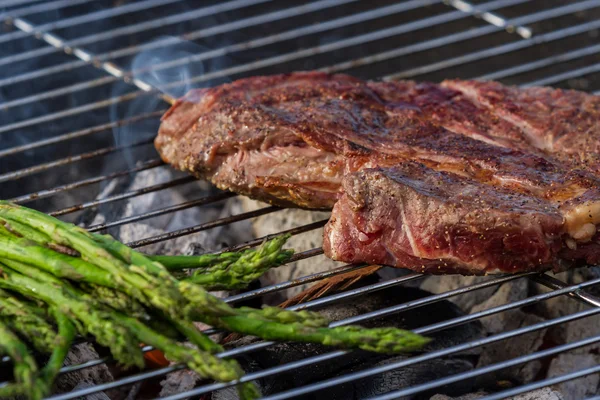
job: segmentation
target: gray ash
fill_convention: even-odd
[[[360,399],[425,382],[445,376],[466,371],[474,368],[478,359],[478,352],[474,351],[423,363],[358,381],[306,395],[304,399]],[[404,355],[390,356],[375,354],[364,351],[354,351],[334,360],[310,366],[262,379],[257,382],[263,395],[272,394],[375,366],[406,359]],[[417,288],[391,288],[361,296],[360,302],[352,299],[319,309],[323,313],[333,320],[340,320],[382,308],[426,297],[431,294]],[[330,347],[315,344],[281,343],[244,357],[239,360],[248,373],[307,358],[332,351]],[[458,307],[446,300],[432,305],[369,321],[361,324],[366,327],[376,327],[391,326],[404,329],[413,329],[460,316],[464,314]],[[433,341],[423,351],[431,351],[484,337],[485,332],[480,322],[476,321],[432,334]],[[472,391],[474,387],[472,382],[466,381],[444,388],[444,393],[455,395]],[[213,400],[234,399],[233,390],[224,390],[213,394]],[[239,346],[251,343],[254,339],[244,338],[231,344],[231,346]]]

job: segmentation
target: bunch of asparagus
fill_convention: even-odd
[[[243,287],[270,268],[281,264],[291,257],[293,251],[281,249],[288,237],[279,237],[265,243],[256,250],[197,256],[149,256],[133,250],[109,236],[90,233],[83,229],[30,209],[0,200],[0,350],[13,360],[14,383],[0,387],[0,398],[20,394],[36,399],[47,395],[76,333],[94,338],[96,342],[109,348],[115,360],[124,366],[143,366],[145,361],[139,344],[144,343],[162,351],[169,360],[183,364],[205,378],[223,382],[236,381],[244,374],[235,360],[221,359],[215,355],[223,348],[195,327],[194,322],[199,321],[219,329],[256,336],[269,340],[300,341],[389,353],[414,350],[426,343],[427,339],[407,331],[392,328],[366,329],[354,326],[327,328],[328,322],[318,313],[307,311],[293,312],[274,307],[256,309],[245,307],[235,308],[208,293],[207,289],[227,289]],[[241,400],[258,398],[257,389],[251,382],[237,385]],[[51,354],[45,368],[39,369],[28,348],[28,344],[42,354]],[[192,276],[178,279],[176,272],[187,268],[196,269]],[[195,345],[194,349],[181,345],[182,339]]]

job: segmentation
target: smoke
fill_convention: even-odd
[[[170,38],[177,43],[165,47],[157,48],[139,53],[134,57],[124,69],[131,72],[131,77],[136,80],[148,85],[154,89],[152,93],[144,94],[142,89],[136,87],[130,83],[116,82],[113,87],[112,97],[128,95],[137,91],[141,93],[131,100],[123,103],[118,103],[111,106],[111,121],[116,122],[150,113],[154,111],[166,109],[169,105],[161,98],[160,93],[164,94],[174,99],[181,97],[193,87],[189,80],[195,77],[200,76],[206,71],[203,62],[189,63],[175,67],[162,69],[153,68],[171,60],[188,57],[206,50],[203,46],[187,41],[176,38]],[[130,146],[143,140],[154,136],[158,128],[155,118],[153,127],[147,123],[145,128],[140,129],[140,124],[129,124],[113,127],[114,142],[116,146]],[[135,157],[132,151],[124,150],[129,167],[133,168],[135,164]],[[159,41],[165,37],[156,37],[154,41]]]

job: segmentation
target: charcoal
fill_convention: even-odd
[[[135,197],[124,202],[114,202],[103,205],[85,214],[80,223],[91,225],[113,221],[178,204],[217,193],[216,189],[205,182],[198,181],[172,189],[158,191]],[[199,207],[194,207],[145,220],[108,229],[109,234],[125,243],[211,221],[239,212],[241,208],[235,199],[225,202],[219,202]],[[142,247],[143,251],[154,254],[187,254],[217,250],[223,247],[252,239],[249,230],[249,222],[242,222],[229,226],[216,228]],[[176,177],[177,173],[168,168],[158,168],[136,174],[131,180],[112,180],[97,198],[101,199],[114,194],[135,190],[170,181]],[[248,225],[245,229],[244,224]]]
[[[562,375],[579,370],[595,366],[600,362],[600,356],[593,354],[575,354],[568,353],[559,355],[553,359],[549,367],[547,377],[550,378]],[[600,375],[596,374],[591,374],[581,378],[564,382],[556,385],[553,388],[562,393],[565,400],[576,400],[586,398],[597,393],[600,383]]]
[[[293,228],[329,218],[330,212],[314,212],[297,209],[286,209],[274,213],[261,216],[255,219],[252,228],[255,236],[258,237]],[[265,274],[261,280],[264,286],[287,281],[318,272],[330,270],[345,264],[328,259],[324,256],[312,257],[312,258],[291,263],[282,268],[273,269]],[[301,251],[321,247],[323,240],[321,228],[292,237],[288,242],[289,247]],[[294,296],[306,289],[308,285],[301,285],[272,295],[266,296],[264,301],[276,304]],[[243,197],[242,197],[242,206],[245,211],[252,211],[269,205]]]
[[[438,294],[479,283],[490,278],[474,276],[448,275],[442,276],[428,276],[421,283],[420,288]],[[496,285],[490,287],[468,292],[451,298],[450,301],[456,304],[464,311],[469,313],[474,306],[485,301],[494,294],[497,289]]]
[[[564,324],[560,324],[553,326],[548,329],[548,340],[554,343],[560,344],[569,343],[600,334],[600,315],[595,315]],[[579,312],[589,309],[589,305],[578,301],[575,299],[563,296],[559,296],[537,304],[536,303],[535,312],[547,319],[552,319]],[[569,284],[577,284],[582,282],[600,277],[600,268],[582,268],[559,274],[555,277]],[[594,345],[577,349],[573,352],[584,354],[600,351],[600,344],[596,343]],[[535,293],[542,293],[550,291],[544,286],[538,285],[534,285]],[[600,294],[600,292],[597,285],[584,289],[588,292],[596,295]]]
[[[441,394],[437,394],[431,397],[429,400],[476,400],[487,395],[487,393],[483,391],[479,391],[474,393],[470,393],[460,396],[456,397],[452,397],[445,395]]]
[[[493,343],[483,348],[479,364],[480,367],[514,358],[538,350],[543,342],[547,330],[543,329],[510,339],[510,345],[505,341]],[[542,317],[525,312],[520,309],[514,309],[483,318],[481,321],[489,334],[496,334],[534,324],[543,321]],[[471,308],[473,313],[527,298],[528,283],[524,278],[502,284],[487,301]],[[538,360],[502,370],[495,374],[487,374],[483,379],[506,380],[527,383],[533,380],[541,369],[541,364]]]
[[[542,388],[530,392],[519,395],[513,397],[512,400],[562,400],[564,399],[563,395],[559,392],[550,388]]]
[[[400,371],[353,383],[353,388],[325,390],[304,398],[325,399],[352,399],[349,393],[356,393],[360,397],[389,391],[424,382],[432,378],[433,374],[438,377],[461,372],[472,369],[477,361],[476,351],[438,360],[431,363],[404,368]],[[353,351],[331,362],[326,362],[303,367],[302,371],[292,371],[257,381],[264,396],[340,375],[345,373],[399,360],[405,357],[375,354],[363,351]],[[349,300],[319,309],[324,314],[332,320],[339,320],[394,305],[425,297],[431,294],[416,288],[397,287],[383,290],[361,296],[360,301]],[[290,343],[281,343],[239,359],[244,368],[248,372],[269,368],[331,351],[331,348],[314,344]],[[373,320],[366,321],[361,325],[369,327],[393,326],[406,329],[413,329],[460,316],[465,314],[457,307],[446,300],[431,305]],[[477,320],[469,323],[441,331],[430,335],[434,339],[423,351],[430,351],[484,337],[483,326]],[[218,392],[213,395],[214,400],[234,398],[227,392]],[[232,344],[239,347],[256,339],[244,338]],[[469,387],[453,388],[455,392],[472,391],[473,387]],[[426,375],[424,370],[434,370]],[[368,278],[363,284],[370,283]]]
[[[111,398],[103,392],[99,392],[97,393],[93,393],[83,397],[83,399],[88,400],[111,400]],[[92,384],[85,382],[80,382],[73,390],[73,391],[77,391],[87,389],[93,386]]]
[[[185,369],[169,373],[161,383],[160,397],[165,397],[191,390],[202,380],[198,373]]]
[[[379,374],[369,379],[365,379],[335,388],[329,392],[315,395],[314,399],[335,399],[343,400],[347,399],[360,400],[383,394],[398,388],[412,386],[447,376],[449,371],[456,373],[465,372],[473,368],[473,364],[467,360],[457,359],[436,359],[408,367]],[[445,393],[452,394],[458,394],[473,390],[472,381],[464,381],[442,388]],[[395,357],[375,363],[373,367],[383,366],[387,364],[404,360],[406,357]],[[402,397],[398,399],[408,399],[416,397],[425,398],[437,392],[434,390],[421,393],[415,396]],[[362,366],[356,368],[342,373],[349,373],[361,370]]]
[[[73,391],[87,386],[100,384],[113,381],[114,379],[106,364],[99,365],[82,369],[66,374],[60,375],[55,384],[55,394]],[[98,354],[91,343],[81,343],[72,347],[67,356],[65,361],[65,365],[76,365],[100,358]],[[101,400],[101,397],[94,397],[94,400]]]
[[[511,396],[510,400],[562,400],[565,398],[558,392],[550,388],[543,388],[512,397]],[[456,397],[452,397],[444,395],[439,394],[434,396],[429,399],[432,400],[475,400],[486,396],[488,394],[482,391],[478,392]]]

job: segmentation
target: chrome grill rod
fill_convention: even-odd
[[[54,22],[40,25],[35,27],[35,30],[23,30],[22,26],[18,23],[19,19],[17,18],[10,20],[13,24],[23,31],[12,32],[0,35],[0,43],[3,43],[22,38],[34,35],[41,35],[47,32],[97,21],[111,17],[117,16],[167,5],[182,1],[183,0],[143,0],[141,1],[98,11],[82,15],[64,19]]]
[[[15,100],[8,104],[9,108],[14,105],[29,103],[38,100],[37,96],[48,98],[65,93],[69,93],[90,86],[104,85],[125,78],[129,79],[136,74],[147,72],[154,72],[178,66],[226,55],[238,51],[247,50],[277,43],[329,30],[382,17],[395,13],[399,13],[421,7],[439,0],[412,0],[405,3],[396,4],[332,20],[316,25],[311,25],[237,44],[233,44],[222,48],[211,50],[194,55],[164,62],[147,67],[134,70],[126,73],[122,69],[119,76],[105,77],[31,96]],[[188,81],[175,82],[173,87],[184,86]],[[150,91],[142,88],[142,91],[134,92],[138,95],[143,95]],[[92,61],[104,59],[101,55],[89,59]],[[134,46],[135,51],[139,50],[143,46]],[[167,85],[161,85],[163,90],[170,87]],[[191,39],[187,34],[185,39]],[[343,0],[343,4],[349,1]]]
[[[597,28],[597,22],[591,22],[572,27],[563,29],[533,37],[524,41],[520,41],[456,57],[446,59],[440,62],[385,76],[383,80],[392,80],[406,78],[420,73],[431,72],[441,69],[483,59],[500,53],[512,51],[561,38],[561,34],[567,36],[592,30]],[[385,61],[402,56],[461,42],[467,40],[502,31],[499,27],[491,26],[484,26],[473,29],[447,35],[439,38],[413,44],[326,67],[320,69],[326,72],[335,72]],[[510,21],[532,24],[540,21],[592,9],[600,6],[597,0],[589,0],[578,3],[538,12],[516,18]]]
[[[133,168],[108,174],[82,180],[67,184],[62,185],[49,189],[43,190],[25,195],[16,197],[8,200],[14,203],[21,204],[40,199],[46,198],[70,190],[79,188],[128,175],[165,165],[160,159],[154,159],[142,163],[138,166]]]
[[[557,384],[596,373],[600,373],[600,364],[592,367],[587,368],[563,375],[528,384],[512,389],[504,391],[480,398],[482,400],[499,400],[509,398],[515,395],[552,385]]]
[[[90,2],[90,0],[58,0],[40,4],[33,5],[26,7],[14,9],[7,12],[5,11],[0,11],[0,18],[8,18],[10,19],[43,12],[50,11],[55,11],[60,9]],[[21,4],[32,3],[30,2],[41,1],[39,0],[34,0],[27,2],[21,2]],[[9,5],[4,5],[0,4],[0,7],[6,7]],[[94,1],[100,1],[98,0],[91,0]],[[18,2],[12,2],[16,4]]]
[[[471,379],[482,375],[518,365],[576,349],[600,342],[600,335],[592,337],[558,346],[548,349],[503,362],[494,364],[463,373],[440,379],[427,383],[369,398],[368,400],[391,400],[418,393],[454,383],[464,380]],[[513,395],[526,392],[530,389],[519,388],[519,392],[509,392]],[[499,395],[506,392],[501,392],[496,395]],[[546,384],[538,387],[548,386]],[[481,398],[488,398],[485,395]],[[497,397],[500,399],[505,397]]]
[[[97,55],[96,60],[107,60],[136,53],[145,50],[160,48],[178,43],[182,40],[191,40],[213,36],[288,18],[302,15],[336,6],[344,5],[358,0],[321,0],[313,3],[288,8],[256,16],[245,18],[190,32],[178,37],[171,37],[161,38],[148,43],[128,47]],[[65,42],[65,48],[90,44],[152,29],[204,16],[206,8],[156,19],[111,30],[105,32],[92,34],[73,40]],[[0,87],[6,84],[12,84],[62,71],[53,67],[36,70],[38,74],[25,77],[26,73],[0,81]],[[60,51],[61,49],[45,47],[47,48],[37,49],[12,56],[11,62],[25,60]],[[68,69],[73,68],[73,62],[59,64]],[[263,0],[257,0],[257,4],[262,4]],[[0,64],[8,61],[1,59]]]
[[[76,131],[29,143],[2,150],[0,150],[0,158],[11,155],[17,154],[21,152],[33,150],[42,147],[54,144],[58,144],[65,141],[77,138],[81,138],[90,135],[106,131],[148,119],[158,118],[163,115],[167,109],[165,108],[153,112],[137,115],[133,117],[99,125],[92,127]]]
[[[460,56],[451,58],[435,63],[395,73],[384,77],[385,80],[391,80],[404,79],[419,75],[436,71],[450,67],[460,65],[469,62],[478,61],[485,58],[503,54],[546,42],[557,40],[562,38],[597,29],[599,25],[600,21],[589,22],[540,35],[534,36],[530,39],[523,40]],[[554,18],[599,7],[600,7],[600,1],[596,0],[588,0],[577,3],[559,7],[520,17],[513,20],[526,21],[526,23],[531,23]]]

